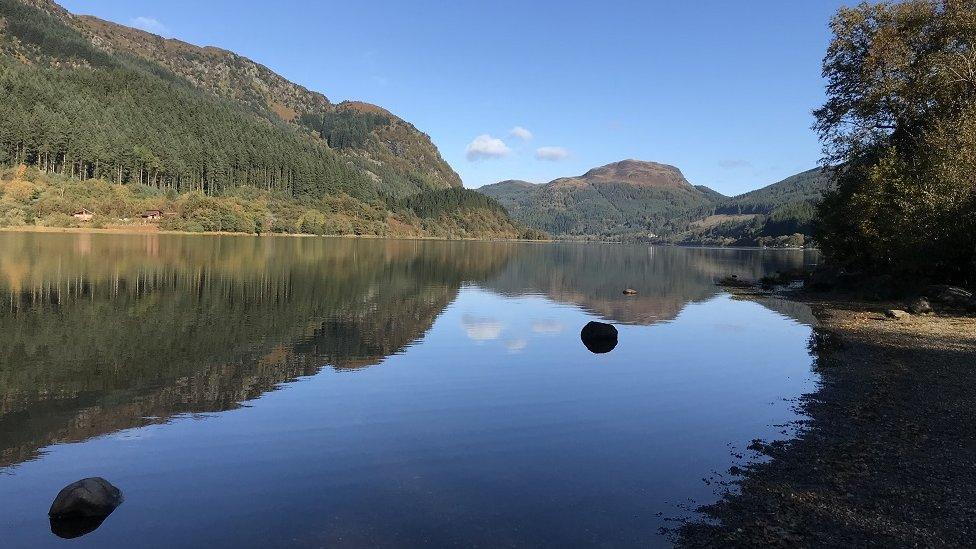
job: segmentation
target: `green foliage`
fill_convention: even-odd
[[[705,199],[709,202],[717,203],[722,201],[728,199],[728,197],[714,190],[709,187],[702,185],[695,185],[695,188],[702,192],[705,196]]]
[[[824,61],[824,75],[828,81],[826,105],[816,111],[817,123],[828,161],[839,164],[837,187],[820,203],[816,236],[829,262],[854,270],[972,284],[976,283],[976,83],[976,11],[971,3],[958,0],[912,0],[897,4],[867,4],[840,10],[831,23],[834,36]]]
[[[329,112],[303,115],[298,122],[312,129],[328,142],[330,147],[337,149],[361,148],[369,137],[373,129],[389,123],[389,117],[378,113],[367,113],[351,110],[339,110]]]
[[[424,192],[413,195],[400,201],[402,207],[410,210],[420,218],[432,218],[466,209],[485,209],[501,215],[506,215],[505,209],[495,200],[485,195],[472,190],[452,188]]]
[[[371,186],[342,163],[334,153],[281,125],[273,125],[226,102],[213,100],[196,91],[142,73],[124,69],[95,71],[67,68],[46,68],[13,64],[0,67],[0,87],[6,100],[0,103],[0,117],[4,122],[0,135],[0,146],[6,159],[35,166],[47,171],[84,179],[103,178],[122,183],[142,184],[182,192],[196,189],[209,194],[240,185],[282,190],[294,195],[319,195],[342,192],[369,199]]]
[[[110,66],[114,64],[109,56],[95,49],[83,36],[62,24],[50,14],[26,4],[20,0],[0,0],[0,15],[4,18],[6,26],[4,30],[21,42],[33,46],[39,54],[49,56],[78,60],[98,66]]]
[[[819,168],[815,168],[789,177],[771,185],[721,201],[715,207],[715,213],[732,215],[739,214],[759,214],[768,215],[784,207],[797,207],[801,204],[811,205],[820,201],[824,192],[830,188],[831,184],[830,174]]]
[[[402,237],[480,238],[537,238],[546,236],[516,226],[501,206],[489,198],[464,188],[430,191],[391,203],[365,202],[346,195],[314,197],[295,197],[286,192],[244,187],[228,188],[215,196],[196,190],[183,193],[135,184],[120,184],[91,179],[83,181],[56,174],[47,174],[35,168],[22,167],[16,170],[0,170],[0,226],[115,227],[145,224],[139,215],[146,210],[160,210],[165,213],[157,225],[164,230],[194,232],[275,233],[326,235],[368,235]],[[69,214],[83,208],[96,213],[90,222],[81,222]]]

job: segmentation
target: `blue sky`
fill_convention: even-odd
[[[726,194],[739,194],[815,166],[821,155],[810,112],[824,100],[819,66],[829,39],[828,20],[840,5],[851,2],[820,0],[728,2],[716,0],[607,2],[507,1],[299,1],[253,2],[225,0],[62,0],[66,8],[198,44],[223,47],[261,62],[284,76],[328,96],[332,100],[358,99],[382,105],[427,132],[469,188],[509,178],[543,182],[627,157],[678,165],[692,183],[708,185]]]

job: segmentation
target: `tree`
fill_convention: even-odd
[[[830,22],[834,36],[824,60],[823,74],[827,81],[827,102],[815,112],[817,129],[824,144],[825,164],[837,166],[837,186],[819,206],[816,237],[828,261],[848,268],[970,283],[976,282],[976,190],[976,2],[969,0],[909,0],[902,3],[862,4],[853,8],[842,8]]]

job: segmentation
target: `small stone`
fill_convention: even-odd
[[[623,294],[626,295],[636,295],[638,294],[637,290],[631,288],[627,288],[623,290]]]
[[[885,311],[886,317],[896,320],[901,320],[909,318],[911,315],[907,312],[903,310],[895,309],[889,309]]]
[[[98,477],[92,477],[77,481],[63,488],[56,497],[49,511],[49,516],[53,519],[61,519],[103,517],[108,516],[123,502],[122,492],[105,479]]]

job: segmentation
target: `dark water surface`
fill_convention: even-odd
[[[4,547],[257,547],[280,546],[656,546],[669,542],[657,532],[696,504],[715,500],[717,488],[702,479],[727,470],[751,439],[783,437],[781,424],[796,419],[789,400],[812,388],[809,311],[790,303],[735,301],[715,286],[712,279],[732,273],[749,278],[810,263],[814,256],[796,251],[678,249],[596,244],[539,244],[188,236],[0,233],[0,544]],[[97,530],[68,542],[51,533],[46,510],[62,485],[98,474],[123,489],[126,500]],[[620,340],[613,352],[593,355],[580,341],[580,328],[590,320],[613,322]],[[623,296],[625,286],[639,290],[638,296]]]

